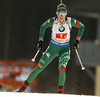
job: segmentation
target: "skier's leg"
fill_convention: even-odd
[[[70,58],[70,50],[69,49],[71,48],[65,48],[67,49],[62,49],[64,50],[60,53],[59,60],[59,81],[58,85],[59,83],[58,93],[63,93],[64,89],[64,86],[66,78],[66,66],[68,62],[68,61]]]
[[[40,60],[37,67],[32,71],[26,80],[21,88],[16,91],[17,92],[21,92],[25,91],[25,90],[27,87],[35,78],[40,72],[44,70],[44,69],[54,58],[55,57],[57,56],[56,51],[57,53],[57,49],[54,49],[51,45],[44,54]],[[27,84],[26,85],[26,83],[27,83]],[[24,88],[23,89],[23,87],[24,87]]]
[[[31,83],[40,72],[43,71],[46,66],[58,55],[57,52],[58,52],[55,46],[54,45],[50,45],[43,55],[39,62],[37,67],[35,67],[37,68],[33,70],[28,77],[26,81],[30,83]]]

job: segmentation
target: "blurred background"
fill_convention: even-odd
[[[32,57],[34,57],[34,56],[37,51],[37,45],[39,37],[39,32],[41,24],[47,20],[48,19],[56,16],[56,10],[57,6],[60,2],[60,0],[6,0],[0,0],[0,82],[3,86],[0,91],[12,91],[16,89],[22,85],[22,83],[27,77],[31,71],[37,64],[42,55],[41,51],[36,59],[36,62],[31,62]],[[63,0],[63,1],[67,6],[68,12],[68,16],[76,19],[82,22],[85,26],[85,30],[82,38],[80,43],[80,47],[78,50],[82,61],[84,66],[86,67],[86,70],[82,71],[81,68],[80,64],[76,55],[75,51],[71,51],[71,58],[68,64],[66,69],[66,73],[67,77],[66,78],[65,89],[64,93],[67,94],[73,94],[94,95],[100,95],[100,76],[99,78],[100,70],[100,17],[100,0]],[[30,92],[45,93],[57,93],[58,85],[58,58],[55,58],[46,68],[43,72],[40,73],[33,83],[26,91]],[[51,35],[51,28],[47,28],[45,32],[44,40],[44,44],[43,53],[49,44]],[[71,49],[73,44],[73,43],[77,36],[78,29],[74,28],[73,28],[71,32]]]

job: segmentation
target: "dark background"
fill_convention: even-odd
[[[0,0],[0,59],[7,60],[25,60],[31,61],[31,59],[35,54],[37,50],[37,45],[39,37],[39,32],[41,24],[47,20],[49,18],[56,16],[56,11],[57,5],[61,2],[58,0],[9,0]],[[85,29],[84,34],[81,40],[81,41],[88,40],[88,41],[95,40],[96,36],[97,18],[88,17],[84,15],[80,15],[77,13],[83,12],[87,12],[95,13],[93,12],[99,13],[100,9],[100,0],[63,0],[63,1],[67,6],[68,12],[68,16],[69,16],[76,19],[80,21],[85,25]],[[75,63],[75,53],[73,50],[71,53],[71,58],[68,64],[66,71],[67,77],[65,87],[65,92],[63,93],[74,94],[89,94],[94,95],[94,82],[85,71],[82,71],[79,66]],[[58,65],[58,60],[56,57],[38,77],[38,83],[37,87],[33,88],[32,92],[47,92],[56,93],[58,88],[58,70],[57,63]],[[51,32],[51,28],[47,28],[45,33],[44,40],[44,47],[43,51],[45,51],[45,50],[49,44]],[[73,42],[76,38],[78,29],[74,28],[73,28],[71,32],[71,49],[72,47]],[[42,52],[40,52],[36,60],[38,62],[42,54]]]

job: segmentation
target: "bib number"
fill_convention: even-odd
[[[61,39],[66,39],[68,34],[69,33],[56,33],[56,38]]]

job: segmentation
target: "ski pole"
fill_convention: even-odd
[[[77,56],[81,65],[81,69],[84,70],[85,70],[85,68],[82,63],[79,55],[77,49],[75,49]]]
[[[35,55],[33,59],[32,57],[32,62],[34,62],[36,57],[37,57],[38,54],[40,50],[38,50]]]

